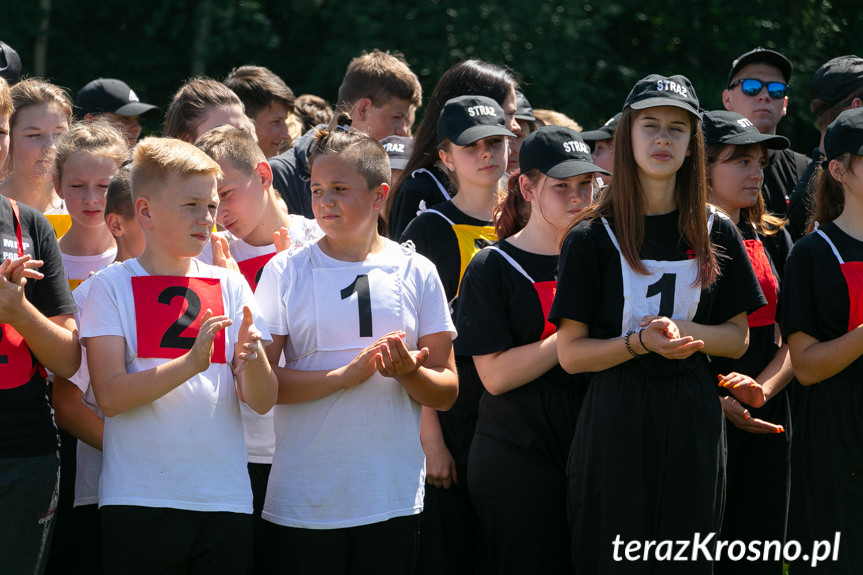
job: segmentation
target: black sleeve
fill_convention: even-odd
[[[783,228],[775,234],[767,238],[765,245],[780,280],[784,274],[784,267],[792,246],[791,237],[787,229]]]
[[[712,293],[711,310],[707,318],[695,321],[709,325],[719,325],[744,312],[751,313],[767,303],[746,251],[741,237],[735,225],[727,218],[716,215],[711,237],[719,255],[720,274],[716,282],[710,289]]]
[[[812,187],[814,187],[813,177],[816,166],[821,162],[817,159],[813,159],[807,167],[803,175],[796,185],[792,194],[789,199],[788,212],[789,225],[787,227],[793,243],[805,235],[808,220],[814,208],[813,203]],[[817,154],[812,155],[817,158]]]
[[[462,280],[459,295],[459,310],[456,320],[458,336],[456,343],[459,348],[459,355],[483,355],[506,350],[516,346],[509,320],[509,303],[505,293],[507,285],[513,279],[504,277],[502,265],[507,265],[499,255],[486,248],[478,253],[468,265]]]
[[[62,257],[54,231],[51,225],[43,215],[33,210],[30,225],[30,235],[35,245],[35,250],[34,256],[45,263],[38,269],[45,276],[38,280],[28,280],[24,290],[28,299],[44,316],[49,318],[55,316],[74,313],[77,309],[73,299],[62,261]],[[27,225],[23,211],[22,213],[22,225]]]
[[[314,216],[311,207],[311,192],[307,174],[299,167],[294,148],[268,160],[273,172],[273,186],[279,193],[286,203],[289,213],[301,215],[312,220]]]
[[[557,325],[564,318],[592,325],[597,303],[601,298],[600,249],[596,241],[596,233],[602,223],[582,221],[568,233],[563,244],[560,259],[557,290],[549,315],[549,321]]]
[[[427,209],[445,200],[436,188],[434,182],[423,174],[416,177],[409,177],[397,191],[389,218],[388,227],[389,237],[395,239],[400,238],[410,222],[417,217],[421,202],[425,203]]]
[[[414,245],[417,252],[431,260],[436,267],[445,290],[447,300],[452,301],[458,292],[461,268],[459,248],[451,227],[444,219],[434,213],[425,213],[412,220],[399,239],[400,244],[410,240]]]
[[[816,311],[819,307],[817,300],[818,295],[815,289],[816,280],[815,259],[819,256],[813,248],[813,238],[806,237],[808,241],[798,242],[792,250],[787,260],[780,294],[781,298],[780,306],[781,314],[780,322],[784,339],[796,332],[803,332],[821,341],[825,341],[825,336],[822,332]],[[826,257],[833,254],[822,254]]]

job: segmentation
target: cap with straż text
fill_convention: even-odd
[[[495,136],[502,136],[515,137],[505,126],[506,121],[503,109],[495,100],[484,96],[469,95],[457,97],[449,100],[444,104],[437,122],[437,137],[439,143],[446,139],[459,146],[466,146],[486,137]]]

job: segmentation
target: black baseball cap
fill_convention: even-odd
[[[623,113],[618,113],[610,119],[602,126],[598,129],[593,131],[581,132],[580,137],[587,142],[592,142],[613,139],[617,125]]]
[[[516,111],[514,115],[516,119],[535,123],[536,119],[531,105],[524,94],[520,90],[515,90],[516,98]]]
[[[792,71],[792,64],[788,59],[778,52],[763,48],[759,46],[734,60],[728,75],[727,85],[730,86],[735,75],[745,66],[751,63],[758,62],[763,62],[773,66],[780,70],[782,74],[786,84],[789,83]]]
[[[652,74],[637,82],[625,101],[624,108],[629,107],[638,110],[662,106],[669,106],[681,108],[701,117],[698,98],[689,79],[681,75],[665,76]]]
[[[810,88],[812,100],[822,100],[827,103],[827,107],[831,107],[841,101],[854,91],[863,86],[863,59],[855,55],[846,55],[832,59],[820,67],[813,76]]]
[[[15,84],[20,80],[21,70],[21,62],[18,53],[10,46],[0,40],[0,77],[4,78],[10,87]]]
[[[824,150],[827,162],[846,152],[856,155],[863,155],[863,108],[844,110],[834,122],[829,125],[824,136]]]
[[[745,145],[761,143],[765,144],[768,149],[780,150],[789,147],[790,143],[787,138],[777,135],[763,134],[744,116],[735,112],[723,110],[705,112],[702,118],[702,125],[705,142],[708,145],[716,144],[739,145]]]
[[[386,152],[389,158],[391,169],[404,169],[408,161],[413,148],[413,139],[409,137],[393,135],[385,138],[380,141]]]
[[[561,126],[547,125],[532,132],[523,141],[519,156],[519,169],[523,173],[531,169],[538,169],[547,176],[558,179],[563,179],[587,173],[596,172],[608,175],[608,172],[593,164],[589,147],[575,130]]]
[[[486,137],[497,136],[517,137],[512,132],[505,128],[505,117],[503,109],[494,99],[483,96],[470,95],[457,97],[449,100],[444,104],[437,122],[437,137],[439,143],[446,139],[459,146],[466,146]]]
[[[155,117],[159,115],[159,110],[156,106],[140,102],[139,98],[129,86],[121,80],[109,78],[100,78],[90,82],[80,89],[75,99],[75,106],[80,112],[82,116],[89,114],[111,113],[121,116],[136,116]]]

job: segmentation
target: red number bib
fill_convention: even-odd
[[[768,258],[760,240],[744,240],[744,245],[753,268],[767,302],[765,306],[748,315],[748,327],[761,327],[774,325],[777,306],[779,282],[774,275]]]
[[[220,280],[215,278],[199,278],[176,276],[141,276],[132,278],[132,287],[135,306],[138,349],[136,354],[141,358],[159,358],[172,359],[182,356],[191,349],[199,332],[204,311],[211,308],[213,315],[224,315],[224,309]],[[215,335],[213,356],[210,360],[214,363],[226,363],[225,348],[225,331],[221,330]]]
[[[277,252],[263,255],[237,262],[241,272],[247,281],[253,292],[255,292],[261,276],[264,267]]]

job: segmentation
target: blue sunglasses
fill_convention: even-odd
[[[786,96],[788,88],[787,84],[780,82],[766,82],[756,79],[739,79],[729,85],[729,90],[740,84],[742,93],[748,96],[755,96],[759,94],[766,85],[769,96],[774,99],[782,98]]]

